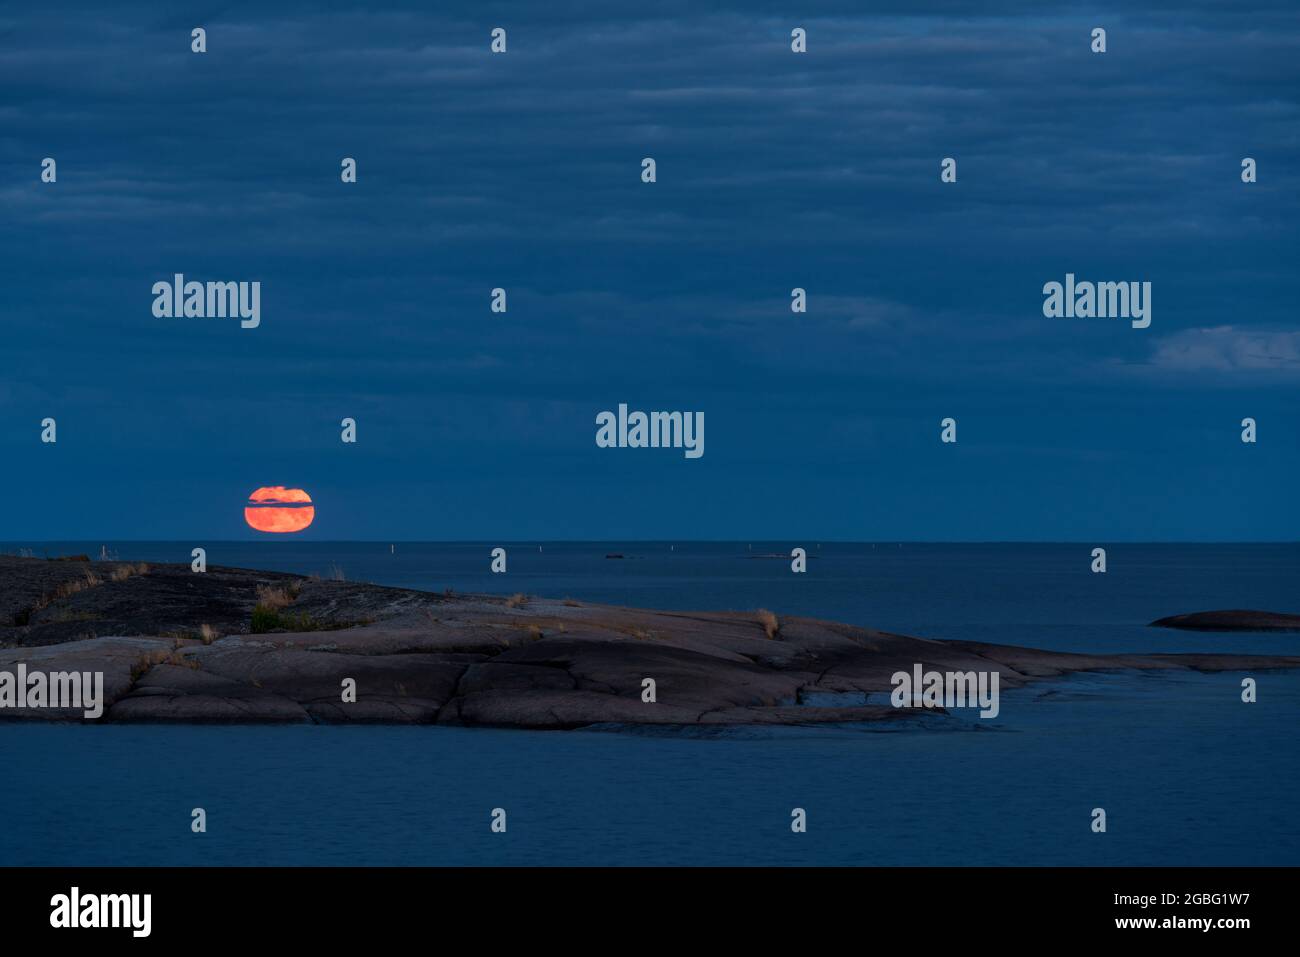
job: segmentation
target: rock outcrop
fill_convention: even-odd
[[[1225,632],[1300,632],[1300,615],[1252,610],[1217,610],[1169,616],[1152,622],[1150,626],[1189,630]]]
[[[1300,667],[1300,656],[1188,655],[1081,655],[969,642],[928,640],[819,620],[749,612],[684,613],[642,610],[556,600],[442,594],[223,567],[194,575],[186,565],[157,565],[114,575],[114,563],[62,563],[3,557],[0,561],[0,608],[9,618],[0,632],[0,669],[104,671],[106,706],[101,722],[329,722],[438,723],[560,729],[611,723],[657,725],[803,724],[915,719],[920,713],[867,702],[868,695],[891,691],[891,676],[899,670],[997,671],[1002,689],[1074,672],[1113,669],[1259,670]],[[81,719],[78,712],[0,710],[1,718]],[[642,701],[643,681],[654,680],[656,702]],[[255,618],[254,608],[274,599],[276,613]],[[344,701],[344,684],[355,682],[356,701]],[[254,633],[253,621],[284,626]],[[70,590],[62,585],[80,575],[84,585]]]

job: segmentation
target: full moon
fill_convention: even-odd
[[[300,531],[310,526],[314,519],[314,509],[311,498],[304,490],[275,486],[259,488],[250,495],[244,511],[245,520],[251,528],[261,531],[275,533],[291,533]]]

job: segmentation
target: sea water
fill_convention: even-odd
[[[1257,703],[1240,702],[1241,674],[1121,673],[1072,675],[1004,692],[996,720],[930,715],[917,724],[675,731],[618,727],[566,732],[420,727],[226,727],[0,724],[0,864],[1299,864],[1300,672],[1260,672]],[[335,565],[351,579],[434,590],[511,592],[658,608],[753,610],[809,615],[926,637],[991,641],[1082,652],[1230,652],[1300,654],[1300,634],[1191,633],[1146,627],[1154,617],[1219,607],[1300,611],[1300,545],[1113,545],[1106,575],[1089,573],[1091,545],[959,545],[795,543],[208,543],[210,563],[328,574]],[[106,543],[124,560],[188,561],[189,543]],[[102,543],[15,543],[0,549],[98,554]],[[785,557],[795,544],[809,550],[808,573],[794,576]],[[509,550],[509,574],[489,573],[490,550],[500,544]],[[507,833],[489,830],[492,809],[507,810]],[[191,833],[191,810],[207,811],[207,833]],[[807,811],[807,833],[791,833],[792,809]],[[1092,810],[1106,809],[1107,833],[1092,832]]]

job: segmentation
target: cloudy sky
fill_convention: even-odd
[[[1111,5],[1057,15],[1042,3],[981,3],[976,17],[954,3],[827,4],[478,4],[432,14],[416,3],[363,14],[320,13],[307,4],[29,5],[0,12],[0,462],[0,540],[248,537],[241,505],[262,484],[304,487],[319,505],[311,538],[412,539],[1225,540],[1300,539],[1300,334],[1296,306],[1300,189],[1300,9],[1293,3]],[[595,415],[618,404],[705,412],[706,454],[596,448]],[[1081,279],[1152,282],[1152,324],[1044,318],[1042,285],[1070,271]],[[262,325],[153,316],[151,286],[179,272],[192,279],[261,281]],[[793,286],[808,289],[809,313],[790,313]],[[508,54],[488,52],[494,26],[508,30]],[[508,314],[489,311],[491,288],[508,289]],[[342,417],[358,420],[358,444],[339,442]],[[958,420],[957,445],[939,443],[943,417]],[[357,158],[358,183],[339,182],[342,157]],[[1106,27],[1108,53],[1089,52],[1092,27]],[[958,159],[958,183],[939,182],[944,156]],[[190,53],[192,27],[207,29],[208,53]],[[794,26],[808,30],[808,54],[789,51]],[[58,420],[58,444],[39,442],[44,417]],[[1257,445],[1239,441],[1245,416],[1259,421]],[[1258,183],[1240,182],[1244,156],[1258,160]],[[39,182],[45,156],[57,159],[58,183]],[[657,159],[658,182],[640,182],[644,156]]]

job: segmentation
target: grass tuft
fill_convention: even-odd
[[[123,563],[115,566],[110,573],[110,580],[115,583],[124,581],[136,575],[146,575],[149,571],[149,566],[145,563]]]
[[[270,611],[277,611],[289,605],[295,599],[296,595],[291,586],[262,584],[258,586],[256,592],[258,600],[257,606]]]
[[[174,651],[164,659],[165,663],[179,667],[185,667],[194,670],[199,670],[200,666],[198,661],[187,657],[176,651]]]
[[[130,671],[131,679],[133,683],[141,678],[154,666],[166,662],[172,653],[162,650],[156,650],[141,655],[133,664]]]

